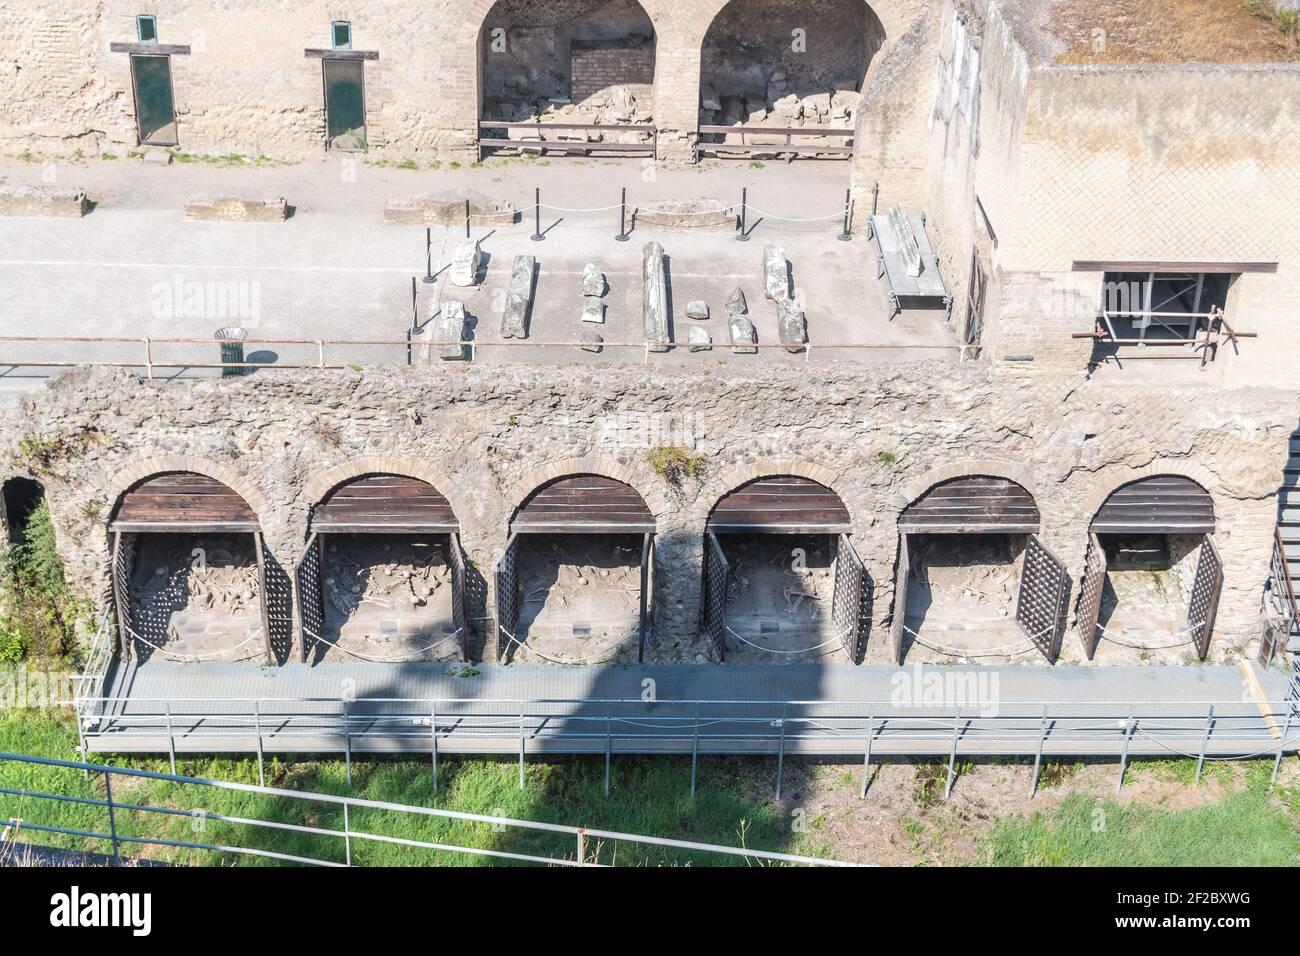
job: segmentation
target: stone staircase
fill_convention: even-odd
[[[1284,563],[1294,587],[1300,588],[1300,428],[1289,437],[1287,460],[1283,472],[1283,479],[1278,498],[1278,534],[1281,540]],[[1291,690],[1296,693],[1300,679],[1300,619],[1292,617],[1286,639],[1294,671]]]

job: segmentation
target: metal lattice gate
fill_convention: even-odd
[[[254,532],[253,537],[257,568],[258,590],[258,596],[267,663],[273,663],[272,642],[272,630],[270,610],[270,598],[268,584],[265,549],[261,532]]]
[[[1100,639],[1099,620],[1102,598],[1106,580],[1107,566],[1105,551],[1097,535],[1091,532],[1085,560],[1085,568],[1077,611],[1078,629],[1087,658],[1092,661]]]
[[[497,649],[498,658],[504,659],[513,652],[518,642],[516,637],[520,608],[518,569],[518,535],[511,534],[504,551],[494,570]]]
[[[1199,550],[1197,565],[1189,599],[1187,627],[1194,628],[1196,645],[1200,658],[1206,658],[1214,625],[1224,578],[1221,560],[1211,536],[1207,535]]]
[[[1016,622],[1031,639],[1050,662],[1055,663],[1060,651],[1067,613],[1070,584],[1066,566],[1044,546],[1035,535],[1029,535],[1027,539],[1016,610]]]
[[[651,598],[652,567],[654,554],[653,533],[644,533],[640,565],[640,598],[638,641],[638,660],[643,663],[645,656],[645,651],[650,634],[650,613],[652,609]]]
[[[448,546],[452,593],[451,592],[453,625],[457,632],[462,661],[470,660],[469,647],[469,638],[465,610],[465,566],[458,533],[448,533]]]
[[[706,532],[705,537],[703,568],[703,610],[702,631],[713,643],[720,661],[725,661],[726,633],[726,607],[729,566],[716,535]]]
[[[870,589],[865,567],[846,535],[842,533],[838,536],[831,615],[832,623],[852,664],[861,664],[864,655],[870,619]]]
[[[907,606],[907,596],[910,574],[910,563],[909,540],[907,534],[900,534],[899,539],[899,546],[891,623],[891,645],[894,661],[901,665],[903,661],[905,621]]]
[[[302,555],[294,571],[294,581],[297,609],[300,658],[304,663],[308,659],[308,636],[314,641],[321,634],[324,624],[324,609],[322,587],[322,546],[318,535],[313,532],[309,537]]]
[[[136,536],[132,533],[114,532],[112,542],[111,567],[111,589],[118,634],[117,650],[120,657],[128,659],[132,656],[133,650],[129,583],[136,545]]]

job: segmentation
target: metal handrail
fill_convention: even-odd
[[[587,860],[586,840],[597,839],[782,863],[838,867],[857,866],[848,862],[798,855],[542,822],[280,788],[34,756],[0,753],[0,760],[75,770],[101,775],[105,783],[104,800],[13,788],[0,788],[0,794],[103,808],[108,812],[108,833],[31,823],[14,817],[0,821],[7,827],[105,840],[112,844],[114,859],[119,860],[122,843],[168,846],[256,856],[288,862],[327,866],[352,866],[351,840],[359,840],[551,865],[590,867],[604,865]],[[344,840],[345,863],[232,845],[166,840],[128,835],[118,832],[116,810],[174,816],[197,816],[194,811],[124,802],[112,798],[112,778],[123,777],[179,783],[309,803],[342,806],[344,829],[202,813],[203,819],[238,824],[257,829],[286,830]],[[576,840],[576,858],[549,857],[405,838],[351,829],[348,811],[359,808],[568,835]]]

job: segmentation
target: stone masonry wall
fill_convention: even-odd
[[[996,474],[1018,481],[1034,495],[1043,517],[1043,542],[1069,566],[1077,596],[1090,517],[1114,487],[1152,472],[1186,475],[1201,483],[1214,498],[1226,580],[1215,639],[1217,649],[1237,647],[1258,636],[1261,593],[1267,575],[1278,475],[1300,408],[1298,389],[1241,388],[1221,397],[1178,386],[1124,388],[1033,374],[1022,367],[935,363],[766,369],[761,378],[731,371],[654,373],[630,366],[367,370],[363,373],[260,372],[246,379],[182,384],[142,383],[124,373],[80,369],[61,376],[0,427],[0,478],[30,473],[45,484],[71,579],[98,596],[106,589],[106,521],[117,498],[132,483],[161,470],[194,470],[219,478],[244,496],[259,515],[271,555],[284,569],[295,566],[305,541],[310,507],[334,484],[360,472],[399,472],[428,480],[451,500],[472,565],[486,579],[502,550],[512,512],[540,483],[567,474],[596,472],[626,481],[641,492],[658,522],[654,659],[691,659],[699,609],[703,523],[717,497],[756,476],[795,473],[822,482],[840,494],[853,518],[853,541],[875,585],[868,661],[885,661],[899,511],[937,481],[965,474]],[[708,459],[704,477],[671,487],[645,463],[649,448],[684,440]],[[1062,659],[1081,660],[1080,641],[1070,632]],[[490,613],[479,598],[473,615]]]

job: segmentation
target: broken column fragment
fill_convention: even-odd
[[[695,320],[708,320],[710,313],[707,303],[701,300],[692,300],[686,304],[686,314],[687,318]]]
[[[781,343],[788,352],[795,353],[804,351],[807,342],[806,319],[804,312],[792,298],[787,297],[777,301],[778,317],[778,330]]]
[[[579,347],[580,350],[596,353],[600,353],[603,349],[603,337],[598,333],[590,329],[584,329],[580,336],[581,345]]]
[[[712,348],[712,339],[710,333],[704,328],[700,326],[691,326],[688,332],[688,343],[689,351],[693,352],[709,350]]]
[[[756,354],[757,333],[752,323],[747,316],[747,302],[742,290],[738,286],[727,299],[726,308],[728,315],[728,325],[733,354]]]
[[[651,351],[659,352],[668,351],[671,345],[663,248],[658,242],[650,242],[643,247],[643,313],[646,343]]]
[[[535,256],[519,255],[514,258],[510,286],[502,313],[501,334],[503,338],[527,338],[536,263]]]
[[[584,296],[584,301],[582,314],[581,318],[584,323],[592,323],[603,324],[605,320],[605,309],[604,304],[600,297],[596,296]]]
[[[466,314],[464,304],[457,301],[442,302],[439,314],[427,323],[421,335],[424,341],[431,343],[444,343],[432,346],[439,358],[445,360],[458,360],[464,358],[464,348],[460,343],[465,337]]]
[[[592,263],[588,262],[584,267],[581,280],[581,292],[584,297],[600,297],[604,295],[607,289],[605,275]]]
[[[478,275],[481,263],[481,249],[478,240],[466,239],[458,245],[453,255],[449,271],[449,281],[454,285],[461,287],[477,286],[478,282]]]
[[[765,290],[766,297],[770,300],[778,302],[790,296],[789,268],[786,256],[781,247],[768,245],[763,248],[763,263]]]

